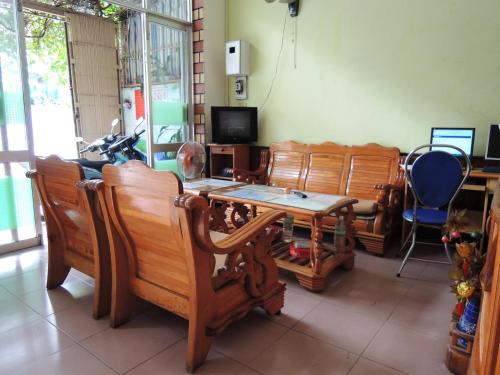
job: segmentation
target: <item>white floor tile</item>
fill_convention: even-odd
[[[289,374],[330,374],[334,375],[347,374],[356,361],[357,356],[353,354],[328,344],[324,342],[310,337],[294,331],[289,331],[250,363],[250,367],[254,368],[262,374],[276,375]]]

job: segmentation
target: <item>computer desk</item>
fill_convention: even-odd
[[[483,211],[468,210],[466,215],[470,223],[462,231],[468,233],[477,231],[484,234],[486,229],[486,225],[489,209],[489,196],[492,195],[499,184],[500,173],[484,172],[480,169],[472,169],[469,175],[469,178],[462,187],[462,190],[482,192],[484,195]],[[408,183],[405,183],[403,206],[403,210],[406,210],[409,206],[409,198]],[[402,245],[407,232],[407,228],[410,223],[403,220],[402,227],[402,234],[401,243]],[[484,235],[481,238],[480,248],[482,249],[484,244]]]

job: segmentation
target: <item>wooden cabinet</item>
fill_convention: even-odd
[[[234,168],[249,169],[249,162],[250,146],[242,144],[210,144],[210,173],[212,178],[218,178],[231,180],[233,176],[225,174],[224,170],[228,168]]]
[[[489,237],[487,258],[483,269],[481,273],[482,294],[481,311],[471,360],[468,371],[468,375],[489,375],[500,374],[500,262],[500,187],[497,187],[492,204],[491,212],[489,222]]]

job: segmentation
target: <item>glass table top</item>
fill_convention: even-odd
[[[242,185],[234,187],[222,189],[214,192],[213,196],[235,198],[244,201],[251,201],[286,206],[298,209],[302,209],[316,212],[327,211],[334,207],[347,201],[356,201],[345,196],[334,195],[310,192],[300,192],[306,195],[305,199],[293,193],[299,190],[294,190],[288,194],[285,189],[261,185]]]

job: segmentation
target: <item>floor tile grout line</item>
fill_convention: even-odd
[[[187,336],[183,336],[183,337],[174,342],[166,347],[157,352],[143,361],[142,361],[136,365],[131,368],[127,370],[123,373],[124,375],[129,373],[138,367],[152,359],[164,352],[168,350],[180,342],[186,339]]]
[[[359,358],[364,358],[370,360],[370,359],[364,357],[363,355],[379,333],[388,322],[391,317],[402,302],[411,288],[408,288],[406,292],[404,294],[399,300],[393,308],[389,315],[381,325],[377,331],[373,336],[359,355],[358,360],[355,362],[359,362]],[[384,364],[378,363],[380,364],[387,367],[391,368],[395,370],[399,371],[401,370],[397,369],[391,367]]]
[[[319,338],[311,335],[311,334],[304,332],[299,331],[295,329],[290,329],[290,330],[295,332],[296,333],[301,334],[308,337],[321,342],[324,344],[326,344],[333,347],[337,349],[339,349],[348,353],[356,356],[360,356],[360,354],[355,353],[351,350],[340,346],[337,344],[332,343]]]
[[[252,362],[262,354],[265,350],[270,348],[288,333],[292,330],[289,328],[288,327],[285,331],[274,340],[265,348],[264,348],[261,350],[255,355],[250,359],[248,361],[247,367],[249,367],[253,370],[257,370],[253,368],[250,364]]]
[[[213,351],[239,364],[252,371],[256,372],[261,375],[265,375],[261,372],[251,367],[243,362],[239,361],[239,360],[232,357],[223,353],[220,351],[214,348]]]

